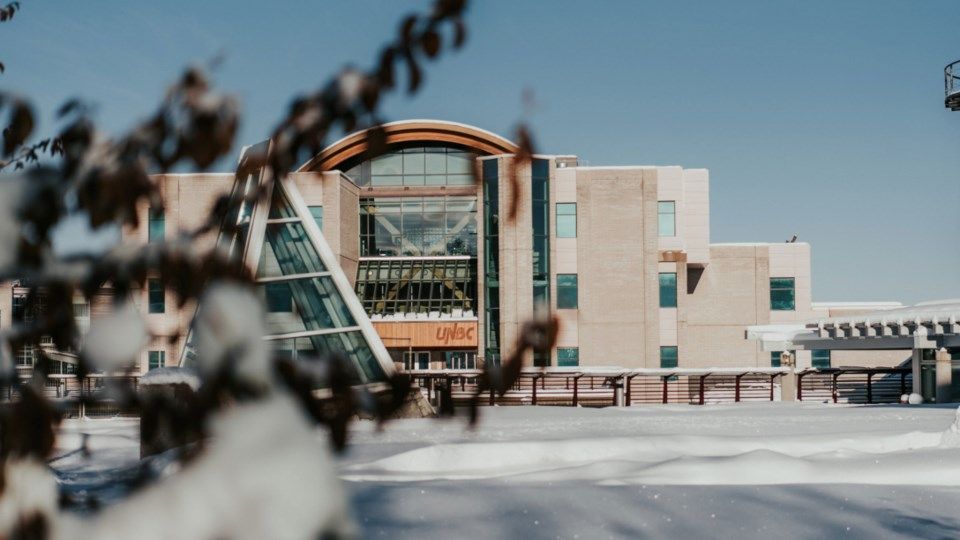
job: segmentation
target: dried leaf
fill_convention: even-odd
[[[438,33],[430,29],[421,36],[421,47],[428,58],[434,58],[440,50],[440,37]]]

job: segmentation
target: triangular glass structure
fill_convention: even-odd
[[[353,363],[362,382],[369,383],[383,381],[393,370],[393,363],[344,273],[294,184],[286,178],[275,182],[267,204],[242,204],[228,219],[235,220],[236,226],[224,228],[217,243],[255,272],[258,292],[266,306],[267,340],[274,344],[276,353],[293,359],[312,358],[334,353],[341,354]],[[245,178],[237,178],[233,195],[240,197],[257,189],[263,179],[261,170]],[[181,363],[188,366],[193,353],[189,339]]]

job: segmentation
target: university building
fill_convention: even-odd
[[[528,360],[541,366],[694,367],[763,367],[779,365],[780,355],[746,336],[748,326],[792,324],[900,306],[895,303],[814,303],[811,299],[811,247],[802,242],[711,244],[709,171],[675,166],[581,166],[576,156],[543,154],[519,166],[520,190],[515,193],[509,181],[517,146],[505,138],[471,126],[443,121],[414,120],[386,124],[388,153],[366,160],[363,132],[349,135],[321,151],[280,184],[270,203],[235,216],[244,238],[206,238],[206,247],[225,243],[256,271],[276,350],[294,356],[328,350],[347,351],[372,379],[385,361],[407,369],[472,368],[508,355],[522,325],[541,310],[550,310],[562,322],[557,344],[550,354]],[[159,178],[165,208],[141,207],[143,228],[124,231],[122,241],[146,243],[202,223],[219,193],[248,188],[256,179],[240,179],[231,174],[168,174]],[[141,369],[177,364],[191,352],[187,342],[193,309],[179,310],[157,279],[135,297],[156,336],[143,353]],[[797,366],[895,365],[910,357],[899,351],[797,350]],[[0,293],[0,325],[8,325],[20,289],[7,284]],[[31,353],[23,351],[19,359],[28,366]],[[518,209],[514,220],[507,217],[512,204]],[[90,306],[76,308],[89,317]]]

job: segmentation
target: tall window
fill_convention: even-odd
[[[316,223],[318,227],[322,232],[323,228],[323,206],[308,206],[311,215]]]
[[[678,346],[660,346],[660,368],[674,368],[678,367]]]
[[[148,242],[155,242],[162,241],[165,236],[165,215],[163,209],[151,207],[148,212]]]
[[[531,164],[531,199],[532,221],[532,259],[533,305],[535,310],[549,310],[551,305],[550,290],[550,278],[549,255],[550,251],[549,214],[549,161],[545,159],[534,159]],[[550,366],[550,355],[534,351],[533,361],[535,366]]]
[[[559,347],[557,351],[558,367],[572,367],[579,366],[579,349],[575,347]]]
[[[485,273],[484,291],[485,305],[485,326],[486,340],[485,360],[492,365],[500,365],[500,321],[499,298],[499,186],[498,163],[496,159],[487,159],[482,162],[483,189],[484,193],[483,201]]]
[[[831,350],[812,350],[812,360],[811,365],[815,368],[831,368]]]
[[[164,367],[165,365],[165,351],[148,351],[148,369],[151,370]]]
[[[775,277],[770,279],[770,309],[774,311],[791,311],[795,310],[795,278]]]
[[[677,307],[677,275],[674,271],[670,273],[659,273],[659,284],[660,308],[673,308]]]
[[[152,278],[148,280],[148,312],[152,314],[163,313],[165,312],[165,293],[164,288],[159,279]]]
[[[575,238],[577,235],[577,218],[576,203],[556,203],[556,237],[561,238]]]
[[[578,281],[577,274],[557,274],[557,309],[576,309],[578,306]]]
[[[659,236],[664,237],[671,237],[676,235],[676,205],[675,201],[658,201],[658,226]]]

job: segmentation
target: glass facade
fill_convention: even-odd
[[[303,219],[315,219],[315,213],[299,215],[284,193],[282,184],[278,183],[274,187],[269,214],[264,227],[264,237],[257,269],[257,290],[267,309],[266,319],[267,339],[273,343],[277,355],[294,359],[308,359],[337,354],[349,359],[358,368],[357,375],[362,381],[383,380],[384,373],[328,269],[322,260],[317,247],[307,233],[303,223]]]
[[[669,237],[676,236],[676,205],[675,201],[658,201],[658,232],[660,237]]]
[[[678,367],[678,346],[660,346],[660,368],[674,368]]]
[[[477,290],[476,260],[468,257],[457,258],[427,259],[360,259],[355,291],[368,314],[423,313],[435,312],[451,314],[456,308],[465,312],[474,310]]]
[[[557,309],[576,309],[578,306],[578,283],[577,274],[557,274]]]
[[[360,200],[360,256],[420,256],[477,255],[476,197],[467,196],[459,197],[440,197],[364,198]]]
[[[795,279],[791,277],[787,278],[783,277],[770,278],[770,309],[774,311],[791,311],[795,310]]]
[[[323,229],[323,206],[309,206],[308,208],[312,216],[318,227],[322,231]]]
[[[549,161],[545,159],[533,159],[531,165],[531,191],[533,248],[532,252],[533,280],[533,304],[535,310],[549,310],[550,305],[549,224]],[[549,353],[539,353],[534,351],[534,366],[549,366],[550,362]]]
[[[574,347],[557,347],[557,358],[559,367],[574,367],[579,366],[579,349]]]
[[[677,275],[674,271],[667,273],[659,273],[659,306],[662,308],[673,308],[677,307]]]
[[[151,278],[147,280],[148,288],[148,312],[152,314],[160,314],[165,312],[165,290],[162,283],[159,279]]]
[[[482,162],[482,170],[484,197],[483,203],[484,221],[484,267],[485,271],[484,298],[485,360],[494,365],[499,365],[501,357],[500,338],[499,253],[499,208],[498,163],[496,159],[487,159]]]
[[[165,367],[165,351],[148,351],[148,369],[151,370],[159,368]]]
[[[811,350],[812,358],[811,365],[815,368],[831,368],[831,350]]]
[[[148,241],[153,242],[162,241],[165,237],[165,215],[163,209],[151,207],[148,212]]]
[[[556,203],[556,236],[559,238],[575,238],[577,235],[577,216],[576,203]]]
[[[473,166],[476,156],[465,148],[449,145],[416,143],[402,147],[396,148],[373,159],[352,165],[347,165],[346,175],[359,186],[464,186],[473,184]]]

